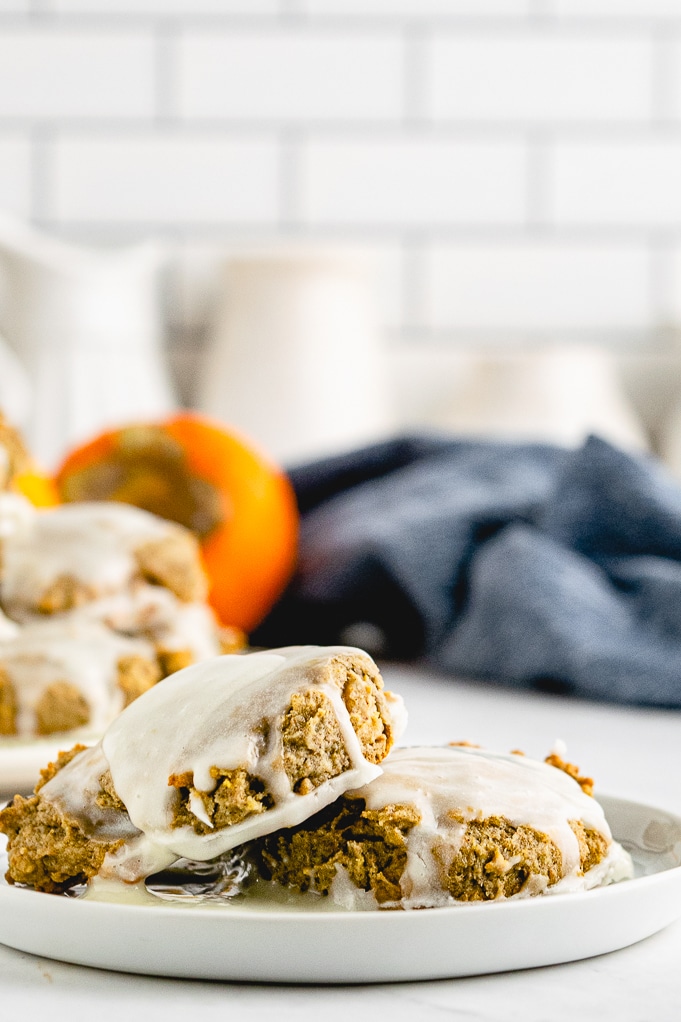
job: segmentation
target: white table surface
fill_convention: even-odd
[[[676,1022],[681,1016],[681,921],[646,940],[624,950],[585,961],[525,971],[456,980],[387,985],[314,987],[206,982],[118,974],[59,963],[0,946],[0,1019],[18,1017],[64,1022],[91,1017],[98,1022],[133,1022],[147,1018],[173,1022],[214,1016],[241,1022],[264,1019],[289,1020],[320,1019],[326,1022],[388,1019],[392,1021],[450,1018],[480,1022],[553,1022],[614,1018],[621,1022]],[[666,808],[681,815],[681,712],[634,709],[466,683],[401,666],[382,665],[387,685],[403,695],[411,714],[404,744],[437,743],[464,739],[502,750],[520,748],[530,755],[543,758],[558,737],[566,742],[569,759],[595,778],[597,791]]]

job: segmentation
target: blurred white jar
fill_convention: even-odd
[[[29,449],[47,467],[53,467],[68,447],[85,440],[103,429],[134,419],[157,417],[173,409],[176,403],[162,348],[157,283],[163,252],[152,242],[111,250],[94,249],[68,244],[5,216],[0,216],[0,271],[4,276],[0,317],[4,334],[29,376],[32,392],[31,411],[25,432]]]
[[[279,461],[289,465],[344,450],[377,439],[390,431],[385,369],[374,307],[370,257],[344,250],[303,248],[258,252],[231,257],[223,267],[223,286],[214,326],[208,341],[198,399],[199,409],[242,430]]]
[[[553,443],[569,447],[578,446],[591,432],[626,450],[644,450],[649,446],[645,430],[624,390],[611,354],[603,348],[578,343],[553,345],[548,343],[542,348],[462,354],[455,396],[433,411],[433,423],[439,427],[469,435]]]

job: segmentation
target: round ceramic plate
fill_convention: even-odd
[[[601,798],[614,833],[631,852],[636,865],[637,878],[589,892],[417,911],[314,911],[242,901],[188,905],[151,899],[139,904],[58,897],[0,884],[0,941],[16,949],[77,964],[115,970],[178,977],[308,983],[357,983],[446,978],[548,965],[590,957],[622,948],[653,934],[681,916],[681,818],[648,806],[612,798]]]
[[[67,734],[61,734],[42,739],[0,738],[0,802],[3,797],[8,798],[18,793],[27,794],[31,792],[40,775],[40,770],[47,766],[49,762],[55,759],[60,751],[69,749],[78,742],[90,745],[99,738],[85,732],[72,731]]]

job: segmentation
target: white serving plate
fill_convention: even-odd
[[[40,739],[0,738],[0,802],[16,794],[30,794],[40,776],[40,770],[57,757],[60,751],[69,749],[79,742],[87,745],[94,744],[100,737],[86,731],[76,730]]]
[[[631,852],[637,868],[636,879],[588,892],[415,911],[314,911],[247,901],[191,905],[153,900],[139,904],[52,896],[0,883],[0,942],[19,950],[72,963],[126,972],[220,980],[311,983],[361,983],[448,978],[558,964],[614,951],[650,936],[681,916],[681,818],[646,805],[605,797],[601,800],[615,835]]]

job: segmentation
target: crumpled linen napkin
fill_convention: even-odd
[[[459,676],[564,692],[607,701],[681,707],[681,488],[652,457],[629,455],[592,436],[577,451],[545,445],[408,436],[291,470],[302,514],[299,568],[292,584],[252,639],[266,645],[346,642],[355,624],[369,622],[382,637],[382,657],[421,658]]]

